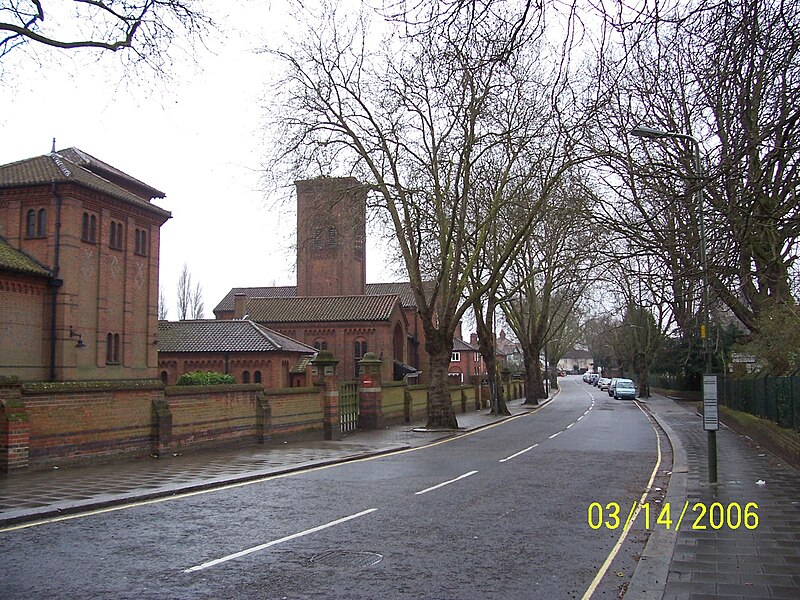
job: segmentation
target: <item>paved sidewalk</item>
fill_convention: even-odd
[[[424,422],[391,426],[378,431],[361,431],[346,435],[342,441],[307,440],[286,442],[278,441],[262,445],[249,445],[233,449],[219,449],[189,452],[161,458],[144,457],[88,466],[54,467],[46,470],[0,476],[0,527],[18,523],[148,499],[239,482],[315,466],[320,466],[424,445],[443,438],[460,434],[447,431],[419,431]],[[487,426],[507,418],[489,415],[487,409],[457,414],[461,433]],[[522,398],[508,403],[512,416],[528,413],[537,407],[524,407]]]
[[[688,501],[686,515],[677,534],[653,523],[651,539],[637,569],[640,580],[635,577],[629,589],[630,598],[674,600],[800,598],[800,473],[748,439],[723,426],[717,433],[718,465],[718,485],[708,484],[707,451],[707,433],[703,430],[701,418],[695,414],[695,403],[678,402],[662,397],[654,397],[643,403],[665,429],[673,445],[674,456],[673,473],[664,502],[670,502],[673,519],[677,520],[684,505]],[[700,507],[693,511],[697,502],[708,509],[715,501],[727,509],[721,528],[711,528],[708,511],[701,519]],[[739,523],[737,505],[744,511],[746,503],[757,503],[758,526],[751,530]],[[720,525],[720,511],[716,509],[715,522]],[[707,529],[694,529],[695,522]],[[730,520],[727,515],[728,506],[732,506]]]

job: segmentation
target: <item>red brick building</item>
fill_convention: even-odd
[[[458,337],[455,337],[450,364],[448,368],[448,376],[452,384],[472,383],[474,375],[486,375],[486,368],[484,362],[477,347],[467,343]]]
[[[51,381],[151,379],[157,378],[157,322],[159,231],[171,214],[151,203],[154,198],[164,198],[164,193],[75,148],[68,149],[0,166],[0,304],[2,308],[0,346],[0,374],[16,376],[25,381]]]
[[[159,321],[159,372],[161,380],[168,385],[174,385],[182,374],[195,371],[213,371],[232,375],[238,383],[261,383],[267,388],[305,387],[308,383],[306,376],[306,367],[317,350],[250,320],[185,320],[176,322]]]
[[[365,251],[366,187],[353,178],[320,178],[296,182],[297,198],[297,286],[233,288],[213,310],[217,319],[248,318],[316,348],[330,350],[339,361],[339,372],[344,378],[355,377],[357,361],[367,350],[383,358],[383,377],[388,380],[399,379],[412,372],[421,371],[424,378],[428,362],[424,347],[424,334],[412,290],[407,283],[366,283]]]

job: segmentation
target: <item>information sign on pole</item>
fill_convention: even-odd
[[[704,375],[703,380],[703,428],[707,431],[718,431],[719,425],[717,387],[717,379],[716,375]]]

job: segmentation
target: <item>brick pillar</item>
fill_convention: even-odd
[[[474,394],[475,410],[481,410],[482,406],[481,393],[481,377],[478,375],[472,375],[471,377],[474,390]]]
[[[323,424],[325,440],[341,440],[341,427],[339,410],[338,383],[336,376],[336,367],[338,363],[330,351],[321,350],[311,362],[314,385],[320,388],[322,396],[323,414]]]
[[[381,372],[382,360],[373,353],[367,352],[359,362],[361,375],[359,389],[359,405],[358,428],[364,430],[377,429],[383,426],[382,399],[382,385]]]
[[[30,442],[30,426],[28,414],[22,398],[21,383],[15,378],[0,377],[0,471],[9,473],[25,469],[29,466]]]
[[[268,400],[262,392],[256,392],[256,438],[259,443],[264,443],[271,440],[272,417],[271,410]]]
[[[513,399],[512,397],[511,378],[511,371],[508,367],[504,367],[501,371],[501,378],[504,391],[503,397],[506,402]]]
[[[172,431],[172,416],[167,399],[163,396],[152,400],[152,426],[153,454],[157,456],[168,456],[171,443]]]

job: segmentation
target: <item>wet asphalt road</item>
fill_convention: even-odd
[[[590,502],[618,502],[626,510],[641,496],[656,462],[657,434],[647,417],[632,401],[616,401],[577,378],[567,378],[557,399],[535,413],[422,449],[274,478],[269,480],[0,534],[0,598],[357,598],[543,598],[581,598],[622,531],[590,528],[586,520]],[[647,534],[635,527],[593,598],[614,598],[630,576]]]

